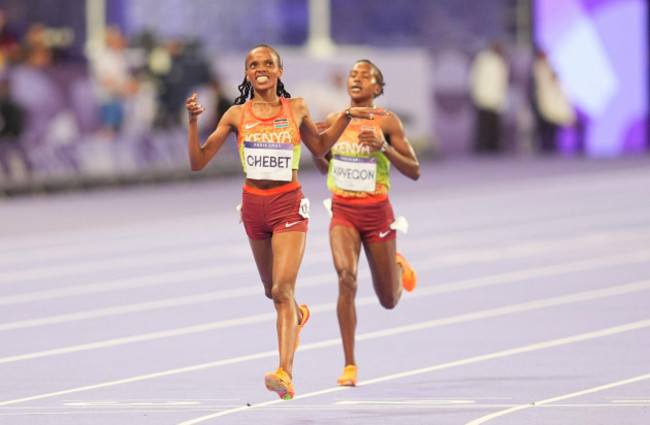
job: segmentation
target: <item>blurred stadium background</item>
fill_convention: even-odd
[[[306,98],[315,120],[346,106],[345,80],[349,69],[356,59],[369,58],[382,69],[388,86],[376,103],[398,113],[421,160],[485,154],[476,151],[477,108],[472,95],[476,58],[491,45],[501,46],[507,66],[506,100],[497,114],[502,130],[491,155],[518,157],[546,155],[600,159],[648,155],[648,6],[646,0],[110,0],[0,0],[0,197],[109,185],[210,177],[240,171],[234,144],[230,142],[205,172],[192,174],[187,164],[184,111],[185,97],[196,91],[208,111],[199,122],[205,135],[213,129],[220,113],[232,103],[242,78],[245,53],[257,43],[274,45],[284,58],[284,82],[291,95]],[[561,118],[540,120],[534,65],[542,50],[558,83],[554,102],[564,109]],[[549,122],[555,136],[551,148],[540,145]]]

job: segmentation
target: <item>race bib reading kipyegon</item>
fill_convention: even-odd
[[[334,155],[331,175],[336,186],[342,189],[352,191],[363,191],[370,192],[376,190],[376,158],[355,157],[340,155]]]

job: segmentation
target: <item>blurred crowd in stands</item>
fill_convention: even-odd
[[[220,84],[202,52],[200,43],[192,40],[173,39],[162,42],[146,32],[129,41],[118,27],[107,27],[104,44],[87,51],[83,61],[66,59],[66,48],[72,36],[64,31],[54,31],[41,23],[32,23],[23,34],[13,32],[4,12],[0,11],[0,182],[68,178],[76,175],[103,176],[147,171],[160,172],[184,165],[186,161],[185,145],[178,141],[184,139],[184,103],[189,91],[200,90],[212,114],[202,121],[203,129],[214,128],[219,117],[232,103],[221,94]]]
[[[489,45],[475,55],[469,68],[470,97],[475,109],[475,119],[474,136],[472,150],[478,154],[494,154],[513,150],[508,144],[508,138],[515,139],[510,145],[523,144],[529,138],[527,150],[543,154],[554,154],[559,150],[558,137],[560,129],[575,126],[578,122],[574,108],[565,92],[559,79],[545,52],[539,48],[529,54],[521,54],[516,57],[509,57],[506,47],[502,42],[493,40]],[[507,116],[514,122],[508,127]]]
[[[163,173],[186,168],[184,101],[191,92],[198,91],[207,112],[200,122],[202,132],[211,131],[233,100],[226,96],[200,41],[185,38],[159,37],[152,32],[143,32],[127,38],[118,26],[108,26],[103,43],[85,51],[83,60],[69,60],[67,49],[75,36],[71,30],[49,28],[43,23],[34,22],[22,33],[15,32],[5,13],[0,9],[0,183],[73,178],[77,176],[94,177],[134,174]],[[515,47],[496,41],[483,50],[468,53],[467,49],[439,48],[431,52],[435,70],[432,98],[435,108],[433,139],[443,140],[444,150],[449,153],[462,144],[462,120],[471,127],[470,146],[461,147],[464,151],[485,154],[512,151],[510,139],[530,140],[530,151],[553,153],[557,150],[555,138],[558,128],[574,124],[575,116],[545,55],[540,51],[535,58],[530,51],[521,54]]]

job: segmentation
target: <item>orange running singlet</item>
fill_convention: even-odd
[[[390,187],[389,176],[390,162],[382,152],[370,152],[369,148],[360,144],[358,138],[359,134],[363,131],[372,131],[380,140],[384,138],[381,129],[381,116],[375,116],[375,120],[369,120],[353,117],[344,132],[331,149],[332,158],[330,161],[327,184],[335,196],[353,199],[374,198],[378,196],[382,199],[385,198]]]
[[[289,99],[280,97],[281,109],[277,115],[267,118],[259,118],[253,112],[251,99],[244,104],[241,120],[238,131],[238,146],[243,168],[248,178],[262,180],[291,181],[293,169],[298,169],[301,150],[299,129],[295,121]]]

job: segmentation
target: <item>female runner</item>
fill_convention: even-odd
[[[239,87],[240,95],[222,117],[214,131],[202,145],[199,140],[197,120],[204,109],[198,102],[196,93],[186,101],[186,107],[189,116],[188,151],[192,170],[202,170],[219,151],[230,132],[237,133],[239,151],[246,178],[243,190],[241,213],[252,251],[267,297],[273,301],[277,314],[277,330],[279,350],[279,366],[275,372],[266,374],[264,383],[268,389],[275,392],[283,399],[293,399],[292,366],[300,330],[310,317],[307,306],[299,306],[294,298],[296,279],[304,252],[309,213],[309,202],[302,194],[297,173],[301,149],[301,139],[314,156],[320,157],[328,152],[354,116],[371,120],[378,113],[371,108],[350,108],[333,119],[331,127],[320,134],[303,98],[291,98],[280,79],[283,73],[281,58],[277,51],[268,45],[257,45],[247,55],[245,61],[245,79]]]
[[[401,298],[402,288],[411,291],[415,288],[417,280],[416,273],[396,250],[396,235],[393,212],[388,196],[390,164],[394,165],[401,173],[414,180],[420,177],[420,167],[415,154],[405,135],[401,121],[395,114],[376,108],[380,113],[377,119],[369,120],[362,117],[354,117],[329,153],[322,159],[316,158],[316,164],[321,171],[328,174],[327,183],[332,194],[330,233],[330,241],[334,264],[338,277],[339,294],[337,304],[337,313],[343,345],[345,361],[344,372],[338,380],[340,386],[357,386],[357,366],[354,354],[356,319],[355,297],[357,290],[357,274],[360,249],[362,243],[369,265],[375,292],[383,308],[393,309]],[[383,93],[384,81],[381,71],[369,60],[358,60],[349,73],[347,85],[351,108],[362,107],[374,108],[374,99]],[[337,128],[339,124],[338,114],[330,114],[325,123],[319,123],[319,130]]]

